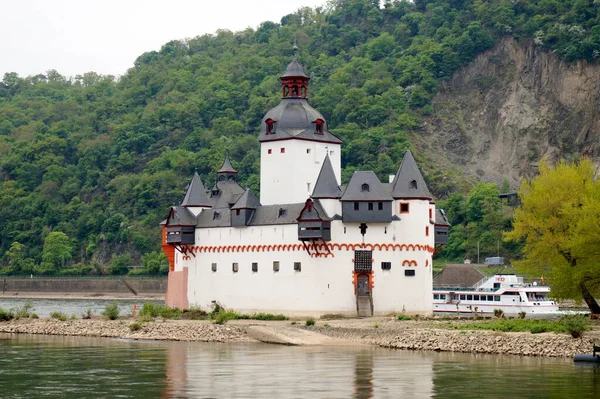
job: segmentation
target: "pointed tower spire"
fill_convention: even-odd
[[[415,160],[410,150],[407,150],[404,155],[401,163],[392,183],[392,197],[396,199],[431,199],[433,198],[427,187],[425,182],[419,170]]]
[[[183,202],[182,201],[181,206],[188,207],[206,207],[210,208],[211,206],[209,199],[206,193],[205,187],[203,185],[199,175],[196,170],[185,195]]]
[[[282,85],[282,90],[283,98],[299,98],[306,99],[308,96],[308,81],[310,80],[303,67],[297,60],[298,47],[294,43],[293,50],[294,56],[292,62],[287,67],[284,73],[280,78]]]
[[[222,166],[217,172],[218,173],[230,173],[237,174],[238,172],[233,167],[230,161],[229,154],[227,150],[226,156],[224,162]]]
[[[333,198],[341,198],[342,193],[337,181],[329,155],[327,154],[324,161],[316,182],[312,195],[312,198],[320,199]]]

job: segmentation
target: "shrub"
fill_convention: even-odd
[[[315,320],[312,318],[308,318],[306,321],[306,326],[311,326],[315,325]]]
[[[168,319],[178,318],[182,313],[182,311],[176,308],[171,308],[161,304],[152,303],[148,302],[149,303],[144,303],[142,308],[139,313],[140,316],[150,316],[154,318],[156,317],[160,317]]]
[[[533,326],[530,330],[531,334],[536,334],[541,333],[548,332],[548,330],[546,326],[542,325],[535,325],[537,326]]]
[[[82,314],[82,319],[91,319],[93,316],[94,315],[92,310],[89,308],[87,309]]]
[[[298,324],[297,323],[296,321],[293,321],[289,324],[294,325]]]
[[[39,319],[39,316],[35,313],[31,313],[30,318],[33,319]]]
[[[398,314],[400,315],[397,315],[396,319],[400,321],[409,320],[414,320],[413,317],[402,314]]]
[[[0,321],[7,321],[12,319],[13,317],[14,319],[14,313],[13,315],[12,311],[5,310],[2,308],[0,308]]]
[[[229,320],[239,319],[241,315],[239,315],[233,311],[221,309],[221,311],[215,314],[211,315],[211,318],[213,318],[215,324],[223,324]]]
[[[26,303],[21,306],[18,306],[12,309],[11,311],[15,319],[24,318],[29,318],[30,316],[30,311],[33,310],[33,305],[31,301],[27,301]]]
[[[262,320],[286,320],[289,318],[288,317],[282,314],[276,314],[257,313],[251,317],[251,319]]]
[[[72,314],[70,318],[72,320],[77,320],[77,316],[74,314]]]
[[[111,320],[115,320],[118,318],[120,311],[117,303],[113,303],[105,306],[105,308],[101,315],[105,316]]]
[[[524,311],[522,311],[518,313],[519,318],[521,319],[525,319],[526,315],[526,312]]]
[[[498,318],[502,318],[504,313],[502,309],[494,309],[494,316]]]
[[[129,327],[132,332],[140,330],[142,327],[142,323],[138,322],[134,322],[130,324]]]
[[[143,316],[141,317],[140,317],[139,321],[142,322],[151,322],[155,320],[150,316]]]
[[[67,316],[65,313],[61,312],[52,312],[50,315],[51,318],[57,319],[61,321],[66,321],[67,317]]]
[[[376,329],[380,328],[379,327],[379,324],[375,324],[374,327]]]
[[[578,338],[582,336],[585,331],[591,329],[591,324],[589,320],[585,316],[576,314],[574,315],[565,315],[560,321],[565,331],[570,334],[574,338]]]

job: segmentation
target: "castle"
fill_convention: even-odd
[[[236,180],[237,173],[227,156],[217,174],[214,188],[206,190],[197,172],[193,177],[181,205],[172,207],[163,225],[163,249],[170,262],[166,302],[169,307],[187,308],[194,305],[204,307],[217,303],[240,312],[282,313],[292,316],[318,316],[329,313],[366,316],[401,312],[427,314],[432,312],[432,258],[436,244],[447,243],[448,223],[443,213],[438,210],[410,151],[406,152],[397,172],[388,183],[382,183],[372,171],[355,171],[346,187],[341,185],[341,140],[329,132],[325,118],[307,102],[309,77],[295,56],[281,77],[282,101],[265,114],[260,127],[260,193],[258,198],[250,189],[241,187]]]

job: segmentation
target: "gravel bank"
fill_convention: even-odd
[[[0,322],[0,333],[14,333],[83,336],[146,340],[170,340],[233,343],[263,342],[299,345],[365,344],[398,349],[443,351],[473,353],[521,355],[525,356],[572,357],[577,353],[591,353],[593,341],[600,342],[600,330],[597,326],[582,338],[576,339],[564,334],[545,333],[541,334],[496,332],[492,331],[467,331],[442,328],[445,323],[432,321],[398,321],[388,318],[318,320],[315,326],[305,328],[303,320],[294,325],[289,321],[234,320],[220,326],[208,321],[161,320],[143,323],[139,331],[132,331],[130,325],[136,320],[126,319],[111,321],[97,318],[89,320],[24,319]]]

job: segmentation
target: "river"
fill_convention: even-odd
[[[600,398],[600,368],[577,366],[569,359],[561,359],[403,351],[369,347],[296,347],[259,344],[234,345],[185,342],[145,342],[90,338],[0,334],[0,398],[304,398],[568,398]]]

